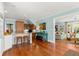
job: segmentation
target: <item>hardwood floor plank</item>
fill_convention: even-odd
[[[77,45],[77,47],[73,44],[66,43],[60,40],[55,42],[57,43],[53,44],[55,43],[44,42],[46,41],[36,40],[37,39],[33,40],[33,43],[31,44],[25,43],[21,45],[22,44],[16,45],[15,45],[10,49],[2,54],[4,55],[2,56],[63,56],[67,51],[71,49],[72,50],[77,51],[75,52],[79,52],[79,45]]]

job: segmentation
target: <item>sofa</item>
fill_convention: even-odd
[[[46,31],[39,31],[41,32],[36,32],[36,39],[41,39],[45,41],[49,40],[48,39],[48,35]]]

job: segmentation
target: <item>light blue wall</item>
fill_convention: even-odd
[[[51,42],[55,42],[55,20],[53,19],[47,19],[46,22],[46,29],[48,33],[48,41]]]
[[[52,19],[43,19],[39,22],[41,23],[46,22],[46,30],[48,34],[48,42],[54,42],[55,44],[55,21],[52,17]]]

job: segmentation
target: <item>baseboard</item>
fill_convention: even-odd
[[[52,40],[48,40],[48,42],[53,43],[54,43],[56,42]]]

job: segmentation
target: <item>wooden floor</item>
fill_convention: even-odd
[[[55,44],[46,42],[39,40],[34,40],[32,44],[27,44],[27,43],[20,45],[16,45],[12,47],[14,48],[7,50],[9,51],[4,52],[3,55],[4,56],[62,56],[69,50],[73,50],[79,52],[79,45],[77,45],[75,46],[74,44],[66,43],[60,40],[57,40]]]

